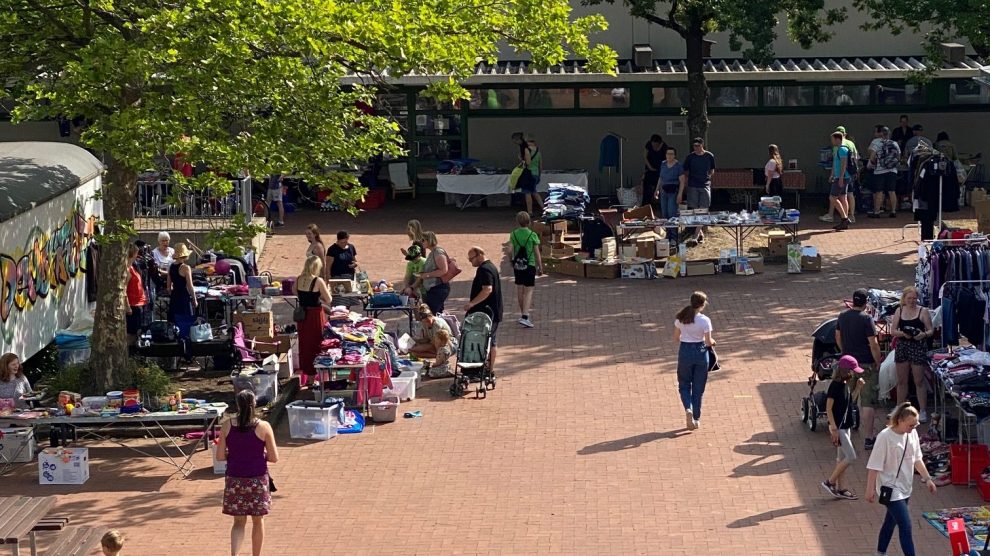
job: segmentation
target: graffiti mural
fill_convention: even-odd
[[[86,216],[78,202],[68,213],[58,227],[48,231],[35,227],[29,232],[24,246],[16,248],[13,252],[0,252],[0,324],[3,328],[4,340],[9,341],[10,331],[7,322],[16,313],[28,311],[40,301],[52,296],[58,297],[66,290],[65,286],[87,268],[86,249],[88,238],[92,236],[97,219],[94,215]]]

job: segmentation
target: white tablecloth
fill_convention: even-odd
[[[506,194],[510,193],[509,174],[480,175],[461,175],[437,174],[437,192],[476,195],[487,195]],[[536,188],[541,192],[547,192],[549,183],[568,183],[588,191],[588,173],[567,174],[551,173],[543,173],[540,177],[540,182]]]

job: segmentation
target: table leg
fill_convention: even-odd
[[[32,530],[29,534],[29,540],[30,544],[31,556],[37,556],[37,551],[36,532]]]

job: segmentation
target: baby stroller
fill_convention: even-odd
[[[807,382],[810,389],[808,396],[802,398],[802,420],[813,433],[818,427],[818,419],[824,419],[827,423],[826,406],[826,390],[816,392],[817,383],[831,380],[835,368],[840,358],[840,351],[835,340],[835,333],[838,319],[832,318],[819,325],[813,333],[812,364],[812,372]],[[859,411],[858,406],[854,404],[852,408],[853,429],[859,429]]]
[[[455,397],[463,396],[472,382],[478,383],[476,398],[483,398],[487,396],[487,390],[496,388],[496,379],[490,364],[489,357],[492,335],[492,319],[488,314],[477,312],[466,316],[461,326],[461,334],[458,349],[454,380],[450,388],[450,394]]]

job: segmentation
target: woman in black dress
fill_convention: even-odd
[[[907,400],[909,387],[909,378],[913,376],[920,410],[919,422],[924,423],[928,421],[927,408],[927,393],[925,371],[928,365],[928,340],[933,335],[933,324],[928,310],[918,305],[918,294],[915,287],[907,287],[903,291],[899,306],[893,315],[892,328],[892,336],[896,338],[895,357],[897,376],[897,400],[898,406]]]

